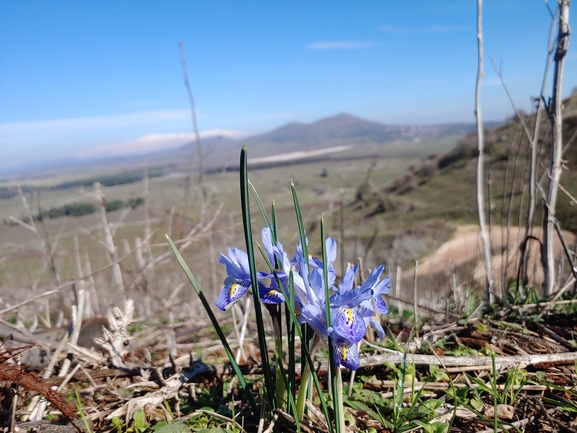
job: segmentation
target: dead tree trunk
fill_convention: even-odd
[[[113,292],[114,300],[118,300],[118,295],[122,300],[126,299],[122,275],[119,262],[118,261],[118,255],[116,247],[114,244],[112,233],[108,221],[104,199],[99,182],[95,182],[94,187],[95,191],[94,196],[95,198],[97,211],[99,215],[103,236],[103,243],[108,253],[109,259],[112,264],[112,278],[111,285]]]
[[[492,260],[490,244],[490,237],[487,233],[485,218],[484,176],[483,168],[484,164],[484,138],[481,105],[481,85],[483,74],[483,45],[482,22],[482,0],[477,0],[477,31],[478,53],[478,65],[475,96],[475,112],[477,127],[478,152],[477,161],[477,198],[478,214],[480,229],[480,235],[482,243],[485,269],[486,275],[486,298],[490,303],[494,303],[494,294],[493,290],[494,284],[493,277]]]
[[[545,198],[546,204],[544,211],[544,236],[541,256],[544,270],[544,279],[543,288],[544,296],[547,296],[553,292],[556,280],[554,251],[553,246],[553,239],[555,232],[555,211],[558,192],[558,187],[561,174],[561,163],[563,142],[562,133],[562,88],[565,57],[568,49],[570,36],[569,19],[569,10],[570,0],[558,0],[559,8],[559,17],[557,47],[554,58],[554,74],[552,99],[548,107],[548,112],[552,127],[551,161],[548,174],[549,178],[548,187]]]

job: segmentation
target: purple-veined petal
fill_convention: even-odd
[[[301,298],[305,298],[308,296],[307,295],[304,282],[301,276],[297,273],[292,272],[292,270],[291,270],[293,277],[294,287],[295,291],[295,295]],[[288,287],[288,283],[287,281],[287,285]]]
[[[244,273],[241,273],[237,263],[236,263],[227,256],[221,253],[220,252],[219,263],[220,263],[225,265],[226,269],[227,275],[231,276],[234,278],[242,279],[244,277]]]
[[[323,262],[318,258],[309,254],[309,265],[314,268],[317,268],[322,269],[323,265]]]
[[[336,259],[337,253],[337,246],[336,242],[333,238],[329,237],[325,241],[327,261],[326,267],[327,265],[328,282],[329,288],[333,285],[336,279],[336,272],[334,268],[333,264]],[[322,271],[323,267],[323,263],[320,259],[316,257],[310,256],[309,261],[312,267],[317,268]]]
[[[271,287],[270,288],[260,284],[259,289],[259,293],[261,302],[271,304],[279,304],[285,301],[285,299],[283,295],[280,291],[275,289]]]
[[[386,303],[384,299],[379,295],[374,298],[374,302],[375,306],[379,313],[384,314],[388,314],[389,311]]]
[[[357,370],[360,365],[359,355],[357,343],[349,341],[343,340],[339,340],[333,343],[333,351],[335,359],[337,362],[337,366],[342,365],[347,368],[351,370]]]
[[[302,254],[298,254],[294,257],[297,259],[297,264],[299,272],[300,277],[303,284],[310,304],[318,304],[319,301],[317,293],[311,286],[308,273],[308,266],[306,263]]]
[[[370,321],[371,317],[375,316],[374,306],[370,299],[362,302],[357,309],[357,313],[364,321],[366,326],[367,325],[368,325]]]
[[[216,302],[216,306],[223,311],[225,311],[246,294],[249,288],[248,286],[245,286],[236,282],[232,282],[231,284],[228,284],[222,289]]]
[[[366,326],[364,320],[359,316],[355,310],[345,307],[339,307],[331,311],[332,320],[331,324],[337,334],[343,338],[352,341],[356,343],[362,339],[366,332]]]
[[[352,290],[349,291],[336,293],[335,295],[331,296],[331,307],[346,307],[351,308],[355,307],[359,305],[364,301],[370,299],[372,296],[372,292],[369,287],[369,289],[365,289],[365,291],[361,288]]]
[[[295,255],[291,261],[291,263],[294,267],[295,271],[302,279],[305,290],[308,295],[309,287],[308,265],[303,255],[302,246],[299,240],[299,244],[296,249]],[[313,301],[311,297],[311,303]]]

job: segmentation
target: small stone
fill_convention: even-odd
[[[497,404],[497,418],[503,420],[511,420],[514,418],[514,414],[515,410],[513,406],[504,404]],[[490,419],[494,418],[494,406],[487,406],[484,411],[484,416]]]

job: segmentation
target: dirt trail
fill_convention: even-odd
[[[484,277],[485,273],[480,254],[482,250],[481,240],[479,234],[479,225],[465,225],[457,227],[453,236],[433,253],[422,260],[417,271],[418,276],[424,277],[436,274],[449,272],[458,267],[476,261],[474,277],[478,279]],[[525,229],[521,227],[513,227],[493,226],[491,232],[491,244],[493,255],[493,262],[495,278],[499,278],[504,270],[506,279],[514,278],[517,273],[519,246],[523,239]],[[528,268],[533,271],[531,285],[543,283],[543,271],[540,261],[540,250],[542,235],[542,228],[536,228],[533,234],[536,239],[529,243],[530,252]],[[567,245],[573,245],[577,240],[577,236],[573,233],[566,231],[562,231],[563,237]],[[562,245],[558,238],[555,234],[554,243],[554,249],[556,257],[562,253]]]

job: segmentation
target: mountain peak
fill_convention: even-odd
[[[380,128],[384,126],[384,125],[378,123],[372,122],[366,120],[347,113],[341,113],[334,116],[322,119],[309,125],[313,128],[316,127],[321,126],[325,128],[337,128],[342,129],[343,127],[350,128],[352,127],[356,129],[363,128],[375,127]]]
[[[428,126],[418,125],[406,125],[394,126],[366,120],[347,113],[343,112],[336,115],[318,120],[312,123],[292,122],[267,133],[248,138],[245,140],[263,149],[271,145],[278,151],[278,145],[294,148],[328,147],[346,144],[383,143],[398,139],[411,139],[421,135],[433,135],[437,136],[466,132],[474,125],[459,125],[455,126],[447,125]]]

